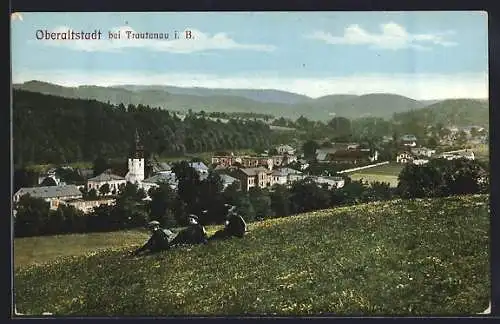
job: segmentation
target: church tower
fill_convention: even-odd
[[[135,151],[132,156],[128,158],[128,172],[126,176],[125,175],[126,180],[132,183],[139,183],[143,181],[145,176],[145,168],[144,151],[137,131],[136,129],[135,138]]]

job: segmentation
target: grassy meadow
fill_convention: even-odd
[[[369,183],[376,182],[384,182],[389,183],[391,187],[397,187],[398,183],[398,176],[404,166],[403,164],[399,164],[395,162],[391,162],[388,164],[382,165],[370,168],[359,170],[348,174],[350,178],[355,181],[362,180]]]
[[[88,234],[88,238],[76,235],[55,238],[16,239],[16,259],[19,263],[14,272],[15,300],[18,311],[27,314],[50,312],[55,315],[136,316],[203,315],[320,315],[466,315],[481,312],[487,307],[490,298],[489,231],[489,202],[487,194],[437,199],[397,200],[330,209],[249,224],[250,231],[245,238],[214,242],[202,246],[184,247],[149,256],[128,257],[125,252],[142,244],[147,237],[145,233]]]

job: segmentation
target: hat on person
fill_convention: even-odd
[[[148,228],[152,228],[159,227],[160,225],[160,223],[158,221],[154,220],[152,222],[151,220],[148,224]]]
[[[188,221],[193,224],[197,224],[198,222],[198,217],[196,215],[192,214],[191,213],[188,217]]]

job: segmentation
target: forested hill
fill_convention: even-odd
[[[261,122],[231,120],[227,123],[200,118],[188,114],[183,121],[174,114],[167,111],[142,105],[117,106],[92,100],[72,99],[20,90],[13,90],[13,115],[14,132],[13,137],[14,163],[19,166],[28,163],[59,163],[81,161],[91,161],[100,156],[111,158],[126,158],[133,148],[135,131],[137,128],[147,152],[162,155],[179,155],[189,152],[193,152],[238,149],[268,146],[274,137],[268,125]]]
[[[417,121],[422,124],[426,125],[439,123],[445,125],[468,126],[475,125],[484,127],[488,127],[489,123],[489,108],[487,100],[459,99],[449,99],[433,104],[425,108],[397,114],[394,115],[394,120],[398,122]]]

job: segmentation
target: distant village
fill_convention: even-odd
[[[88,214],[96,207],[102,205],[114,205],[117,192],[128,182],[135,184],[147,194],[150,189],[158,186],[162,183],[167,183],[173,190],[177,190],[177,180],[170,164],[163,162],[154,161],[151,177],[145,178],[145,159],[139,139],[136,135],[136,148],[134,154],[128,158],[128,172],[124,177],[114,174],[109,170],[97,175],[92,174],[92,170],[81,169],[77,171],[87,180],[85,185],[66,184],[59,179],[54,168],[41,175],[38,180],[39,186],[20,188],[14,195],[14,201],[18,202],[21,196],[28,194],[32,197],[41,198],[50,203],[50,209],[56,209],[62,204],[74,207]],[[339,176],[325,176],[311,175],[307,172],[310,162],[305,159],[303,155],[297,153],[298,149],[285,143],[259,155],[237,155],[232,152],[222,153],[212,156],[210,166],[202,162],[189,162],[190,166],[199,174],[201,180],[205,179],[211,170],[220,175],[224,189],[233,184],[240,190],[247,191],[254,187],[271,189],[275,184],[290,186],[295,182],[307,178],[321,185],[325,185],[330,188],[343,188],[345,179]],[[318,148],[315,153],[315,162],[321,163],[351,165],[354,170],[360,166],[365,167],[380,162],[380,151],[371,149],[359,143],[331,143],[329,147]],[[403,164],[411,163],[418,165],[428,163],[430,159],[439,158],[451,159],[464,158],[474,160],[475,156],[472,150],[463,149],[436,154],[436,149],[431,149],[419,144],[419,140],[414,135],[406,134],[397,139],[398,152],[392,162]],[[471,130],[473,126],[460,129],[456,127],[450,129],[449,135],[440,139],[439,145],[449,145],[455,141],[458,132],[466,132],[469,144],[488,144],[487,135],[473,136]],[[96,199],[84,199],[83,192],[94,190],[98,194]],[[51,178],[57,185],[49,186],[40,186],[47,178]],[[395,140],[387,136],[382,139],[385,144]],[[481,127],[475,127],[480,131],[485,129]],[[144,200],[152,200],[148,196]],[[67,170],[72,167],[64,166]],[[105,186],[106,190],[101,190]]]

